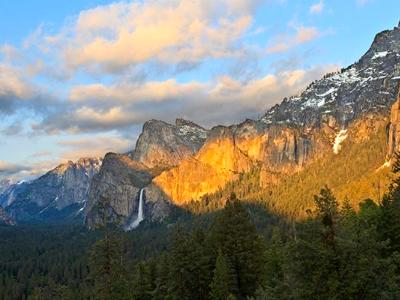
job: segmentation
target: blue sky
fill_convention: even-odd
[[[356,61],[369,47],[376,33],[396,26],[399,21],[399,2],[394,0],[324,0],[320,1],[260,0],[193,0],[103,1],[87,0],[75,1],[31,0],[11,1],[0,0],[0,140],[0,177],[20,178],[34,176],[66,160],[73,160],[83,156],[103,156],[107,151],[124,152],[132,149],[143,124],[147,119],[156,118],[172,122],[178,117],[189,118],[206,127],[239,122],[248,117],[256,118],[284,97],[297,93],[312,81],[329,72]]]

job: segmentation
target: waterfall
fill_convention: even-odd
[[[137,227],[140,223],[140,222],[144,220],[144,214],[143,209],[144,203],[144,199],[143,195],[144,191],[143,187],[140,191],[139,197],[139,201],[138,212],[136,219],[133,220],[126,228],[127,231],[131,230]]]

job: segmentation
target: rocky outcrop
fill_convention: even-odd
[[[18,184],[10,186],[0,197],[0,203],[13,218],[19,222],[31,222],[53,220],[61,223],[63,218],[74,218],[80,213],[88,198],[90,182],[93,176],[99,171],[102,160],[97,158],[83,158],[75,162],[70,161],[59,166],[33,181],[29,182],[22,182]]]
[[[0,207],[0,225],[15,225],[15,223],[13,219],[8,215],[2,207]]]
[[[400,28],[396,27],[392,30],[382,32],[377,35],[369,50],[358,62],[336,73],[328,74],[312,84],[300,95],[291,97],[271,109],[258,121],[247,120],[241,124],[228,127],[217,127],[212,130],[204,145],[195,156],[184,159],[178,166],[164,172],[153,181],[178,205],[191,200],[197,200],[206,193],[213,193],[230,181],[236,179],[238,174],[261,164],[264,175],[261,179],[263,185],[268,184],[269,174],[296,172],[312,161],[328,153],[340,153],[341,144],[347,138],[347,127],[359,119],[365,120],[364,125],[357,125],[361,131],[368,132],[371,117],[387,113],[395,97],[400,76]],[[397,148],[396,130],[394,126],[390,130],[392,148]],[[356,140],[364,138],[366,134],[352,134]],[[276,182],[276,177],[272,176],[272,181]]]
[[[151,181],[154,176],[151,169],[139,162],[134,160],[128,155],[108,153],[104,158],[100,172],[93,178],[89,195],[89,200],[85,209],[85,213],[86,217],[85,222],[89,228],[93,228],[104,223],[100,217],[98,209],[98,204],[102,201],[107,204],[110,220],[123,226],[138,209],[138,199],[140,190],[150,185]],[[167,198],[162,195],[161,191],[158,191],[152,187],[148,187],[145,191],[145,216],[149,216],[153,219],[161,219],[167,213],[168,205],[166,204]]]
[[[388,129],[388,149],[387,154],[389,159],[392,158],[394,153],[400,151],[400,90],[397,99],[397,101],[392,105],[390,119],[390,123]]]
[[[177,119],[175,125],[169,124],[165,122],[156,120],[151,120],[145,123],[142,132],[137,141],[135,149],[131,155],[133,159],[138,161],[150,168],[166,168],[177,165],[180,161],[195,154],[203,144],[207,137],[208,131],[192,122],[181,119]]]
[[[176,205],[183,205],[193,200],[200,200],[203,195],[213,193],[222,188],[229,182],[238,179],[242,173],[248,172],[254,168],[260,170],[260,186],[278,185],[285,177],[301,172],[318,160],[323,159],[333,160],[345,156],[349,143],[361,145],[369,139],[370,135],[376,136],[387,122],[387,117],[398,90],[398,83],[400,79],[400,28],[396,28],[378,34],[370,48],[360,60],[339,72],[328,74],[308,87],[299,95],[284,99],[280,104],[273,107],[260,120],[247,120],[240,124],[229,126],[216,126],[209,131],[189,121],[179,120],[173,125],[160,121],[152,120],[145,123],[135,149],[130,155],[149,175],[149,181],[139,185],[135,177],[139,167],[131,167],[120,164],[116,167],[112,167],[112,176],[101,178],[95,178],[93,186],[94,204],[101,196],[110,199],[110,207],[119,223],[123,224],[136,209],[139,190],[145,188],[146,205],[147,214],[161,220],[167,210],[170,202]],[[388,132],[389,139],[388,148],[389,156],[399,148],[398,115],[400,105],[397,101],[392,110],[392,119]],[[90,224],[96,223],[95,218],[90,209],[87,216]],[[375,160],[371,166],[375,167]]]
[[[260,122],[248,120],[243,123],[229,127],[217,126],[211,130],[209,137],[204,145],[194,157],[190,157],[184,160],[176,167],[165,171],[154,179],[154,183],[162,189],[175,204],[181,205],[193,200],[198,200],[207,193],[213,193],[225,186],[227,182],[237,180],[240,174],[248,172],[252,169],[262,165],[265,170],[270,170],[262,174],[270,174],[274,172],[292,172],[330,147],[329,138],[320,138],[321,134],[303,132],[298,129],[285,126],[278,126],[266,127]],[[262,177],[264,184],[270,179]]]
[[[387,30],[377,34],[370,48],[359,61],[338,72],[325,75],[322,79],[313,83],[299,95],[284,99],[282,103],[271,108],[260,120],[268,125],[285,124],[307,127],[316,127],[329,123],[339,129],[345,128],[353,120],[368,112],[385,110],[387,113],[397,94],[397,88],[400,77],[400,28],[396,27],[392,30]]]
[[[249,171],[252,166],[252,162],[250,158],[237,147],[232,129],[227,127],[219,126],[211,130],[209,138],[205,144],[194,157],[190,157],[184,160],[176,167],[166,171],[159,175],[153,182],[162,189],[175,204],[181,205],[191,200],[197,200],[206,193],[210,193],[214,192],[225,185],[227,181],[234,180],[241,173]]]

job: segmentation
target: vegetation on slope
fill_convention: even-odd
[[[379,202],[392,178],[389,168],[383,166],[386,156],[386,128],[382,126],[364,141],[356,143],[345,139],[339,154],[329,153],[324,157],[314,161],[301,170],[290,175],[274,174],[270,175],[278,178],[278,182],[264,186],[260,186],[261,168],[255,168],[251,172],[241,175],[239,180],[227,184],[224,188],[213,194],[203,196],[202,201],[190,203],[187,208],[196,213],[207,212],[222,208],[230,193],[235,192],[239,198],[251,202],[262,203],[272,212],[291,219],[303,219],[307,217],[307,210],[312,209],[314,205],[312,199],[315,194],[327,184],[341,200],[348,199],[354,208],[358,210],[358,204],[363,200],[369,198]]]

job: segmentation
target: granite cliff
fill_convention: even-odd
[[[0,196],[0,204],[12,218],[19,222],[67,222],[74,219],[82,219],[83,208],[88,198],[89,188],[92,177],[99,171],[101,165],[102,159],[94,158],[83,158],[75,162],[69,161],[59,166],[36,179],[29,182],[21,182],[9,186]]]
[[[391,105],[396,98],[400,76],[400,27],[379,33],[375,38],[370,48],[358,62],[338,72],[325,75],[322,79],[313,83],[303,92],[296,96],[284,99],[282,103],[271,108],[261,119],[254,121],[249,120],[241,124],[223,128],[219,127],[211,130],[211,134],[197,154],[184,160],[180,165],[164,172],[153,180],[176,204],[180,205],[191,200],[199,200],[203,194],[217,191],[228,182],[236,179],[239,173],[246,172],[259,164],[263,165],[264,174],[260,180],[264,184],[268,184],[271,171],[288,175],[298,171],[308,164],[333,151],[336,155],[340,150],[340,145],[347,137],[347,130],[359,120],[379,119],[381,115],[389,115]],[[389,148],[397,149],[397,127],[393,125],[389,131]],[[222,131],[228,133],[226,137],[215,139],[213,133]],[[398,104],[392,110],[392,117],[397,121]],[[388,156],[392,155],[393,150],[389,150]],[[190,179],[186,179],[186,173]]]
[[[150,168],[166,168],[177,165],[183,159],[191,156],[197,152],[204,143],[208,135],[208,131],[192,122],[181,119],[177,119],[174,125],[158,120],[151,120],[145,123],[142,132],[137,141],[135,149],[131,154],[132,158],[144,164]]]
[[[259,199],[264,199],[284,211],[287,205],[282,198],[291,199],[287,192],[293,187],[317,185],[330,182],[340,196],[357,198],[372,197],[370,187],[357,191],[354,184],[369,186],[374,179],[366,173],[380,174],[389,168],[393,153],[400,150],[399,100],[400,62],[400,27],[378,33],[368,51],[355,63],[337,72],[331,73],[312,83],[299,94],[285,99],[270,109],[259,120],[249,120],[229,126],[216,126],[210,129],[206,129],[190,121],[177,119],[173,125],[156,119],[146,122],[133,150],[125,154],[108,153],[103,161],[96,159],[82,159],[76,163],[70,162],[59,166],[36,180],[14,184],[5,181],[0,184],[0,204],[11,217],[20,222],[78,218],[84,218],[88,227],[93,228],[102,223],[98,210],[100,201],[106,203],[113,221],[124,227],[138,215],[139,195],[144,195],[144,218],[158,222],[170,214],[172,207],[185,205],[192,201],[202,201],[202,197],[223,191],[227,184],[240,182],[245,174],[257,174],[256,192]],[[299,202],[293,208],[299,210],[307,208],[306,199]],[[330,172],[342,175],[327,177],[325,168],[331,168]],[[316,191],[313,187],[304,192],[305,198]],[[355,166],[355,161],[362,166]]]
[[[389,163],[384,159],[390,159],[394,152],[399,149],[400,130],[398,112],[400,107],[398,101],[391,107],[397,96],[400,77],[400,27],[378,33],[371,46],[359,61],[337,72],[328,74],[311,84],[300,94],[285,99],[279,104],[273,107],[257,120],[248,120],[239,124],[228,126],[217,126],[208,130],[188,121],[178,119],[174,125],[155,120],[146,122],[134,150],[128,154],[129,158],[140,163],[140,167],[128,167],[132,175],[125,178],[123,183],[117,183],[121,179],[116,167],[111,186],[105,177],[101,178],[102,171],[95,178],[89,197],[92,207],[100,200],[100,190],[107,190],[111,210],[125,222],[136,208],[140,189],[145,187],[148,214],[162,217],[168,214],[168,205],[184,205],[192,201],[200,201],[204,195],[223,190],[227,183],[237,181],[242,174],[246,174],[255,169],[260,170],[258,186],[264,189],[281,186],[291,178],[301,176],[316,165],[333,164],[353,158],[354,151],[378,144],[388,148],[382,153],[377,151],[363,169],[370,171],[380,166],[388,167]],[[145,182],[134,177],[144,169],[148,174]],[[346,191],[350,183],[337,182],[338,191]],[[150,209],[150,203],[164,203],[159,210]],[[88,222],[92,223],[94,212],[88,208]],[[121,194],[118,190],[122,187],[127,190]],[[307,205],[296,207],[303,210]],[[364,196],[369,194],[359,192]]]

